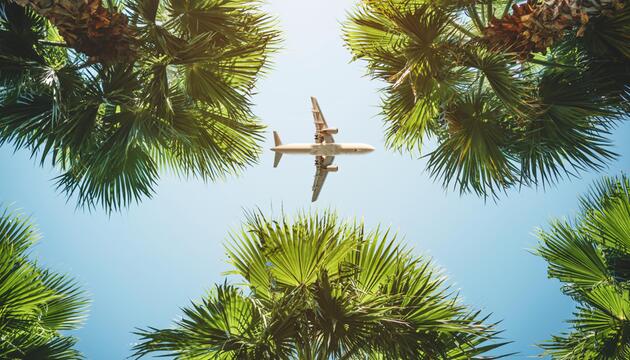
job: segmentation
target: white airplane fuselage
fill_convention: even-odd
[[[317,156],[333,156],[345,154],[352,155],[350,154],[356,155],[369,153],[374,151],[374,147],[367,144],[353,143],[294,143],[292,144],[283,144],[271,148],[272,151],[284,154],[299,154]]]
[[[338,166],[334,164],[335,157],[339,155],[358,155],[370,153],[375,150],[371,145],[359,143],[336,143],[333,135],[338,134],[338,129],[329,127],[326,121],[316,98],[311,96],[312,112],[315,128],[314,143],[301,143],[283,144],[279,135],[275,130],[273,133],[274,147],[270,149],[275,152],[273,167],[277,168],[284,154],[293,155],[309,155],[315,157],[315,165],[316,171],[312,189],[313,194],[311,201],[317,200],[328,173],[335,172],[339,170]]]

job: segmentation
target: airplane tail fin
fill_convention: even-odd
[[[283,154],[279,152],[277,152],[275,153],[274,164],[274,168],[277,167],[281,159]]]
[[[282,143],[279,135],[275,130],[273,133],[274,138],[274,142],[276,147],[282,145]],[[283,154],[280,152],[275,152],[274,164],[274,168],[277,167],[281,159]]]
[[[273,131],[274,140],[275,144],[275,146],[279,146],[283,144],[282,143],[279,134],[275,131]]]

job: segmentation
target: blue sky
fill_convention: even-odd
[[[74,276],[89,292],[93,301],[88,322],[76,335],[80,338],[79,348],[92,360],[126,358],[136,337],[130,333],[137,327],[166,327],[181,314],[179,309],[200,296],[215,283],[224,281],[220,273],[228,269],[223,244],[230,230],[237,229],[245,211],[257,207],[269,213],[293,213],[311,208],[333,208],[345,217],[362,217],[371,228],[379,223],[396,229],[416,252],[432,258],[443,269],[466,303],[493,313],[492,320],[503,320],[504,338],[515,342],[504,350],[521,352],[516,358],[538,354],[534,344],[565,328],[564,320],[570,317],[574,304],[559,292],[559,283],[547,279],[545,263],[527,251],[535,246],[534,230],[552,218],[575,214],[578,198],[598,176],[630,170],[630,122],[615,130],[616,151],[623,155],[602,173],[583,173],[581,178],[563,181],[556,188],[513,191],[496,203],[444,190],[425,173],[425,160],[385,150],[382,122],[378,116],[379,84],[364,77],[364,63],[353,62],[342,41],[340,25],[354,0],[325,0],[315,1],[271,0],[266,7],[279,18],[284,35],[284,50],[275,57],[274,68],[259,85],[255,112],[270,128],[261,162],[245,171],[242,176],[214,184],[163,175],[155,197],[111,217],[102,212],[83,213],[56,191],[50,179],[56,175],[53,169],[39,167],[25,152],[13,153],[11,146],[0,147],[0,202],[18,207],[35,220],[45,239],[33,250],[33,256],[48,266]],[[272,169],[271,130],[278,130],[284,142],[304,142],[312,140],[313,129],[309,98],[317,96],[330,126],[339,127],[338,141],[372,143],[378,150],[364,157],[338,157],[339,173],[331,174],[316,206],[309,203],[313,171],[313,158],[284,156],[278,169]]]

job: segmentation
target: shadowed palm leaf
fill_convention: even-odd
[[[543,36],[532,36],[533,27],[520,26],[521,17],[509,13],[511,1],[449,1],[391,0],[381,1],[363,0],[349,18],[344,29],[346,43],[355,57],[366,61],[369,76],[385,82],[382,109],[387,124],[386,137],[389,147],[419,154],[427,137],[437,139],[437,148],[428,154],[428,169],[431,176],[462,192],[494,197],[513,186],[553,184],[563,177],[574,175],[583,170],[603,168],[615,155],[610,149],[609,132],[613,125],[627,114],[630,78],[627,39],[630,23],[629,7],[612,10],[607,4],[598,12],[588,11],[592,18],[578,37],[573,30],[581,26],[578,18],[566,26],[566,35],[543,47],[549,55],[531,54],[530,50],[542,48],[540,41],[532,46],[519,43],[526,34],[536,41]],[[529,2],[542,8],[549,2]],[[555,29],[554,24],[545,24],[545,29]],[[506,17],[499,27],[497,18]],[[522,32],[510,35],[507,29]]]
[[[172,330],[151,328],[138,332],[143,339],[135,348],[137,357],[153,354],[182,359],[442,359],[492,359],[500,357],[487,354],[504,344],[493,342],[499,331],[483,317],[461,304],[444,283],[445,279],[426,259],[415,257],[387,231],[366,231],[362,224],[339,221],[335,214],[328,212],[323,214],[301,215],[291,222],[285,218],[276,221],[259,214],[251,214],[242,230],[233,234],[227,248],[234,270],[228,273],[244,279],[244,286],[219,285],[198,303],[184,309],[184,316]]]
[[[11,142],[17,149],[26,148],[43,163],[48,162],[63,172],[57,179],[58,188],[69,196],[76,195],[79,205],[90,208],[99,205],[108,210],[115,210],[152,195],[160,172],[168,169],[180,175],[212,180],[237,173],[257,160],[263,127],[250,112],[250,100],[256,78],[266,69],[268,53],[273,52],[278,37],[271,19],[260,11],[258,2],[234,0],[225,1],[147,0],[132,1],[120,10],[128,13],[138,44],[133,61],[102,64],[94,63],[83,54],[54,44],[60,40],[55,28],[44,19],[29,10],[3,0],[0,6],[0,143]]]

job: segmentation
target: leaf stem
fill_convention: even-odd
[[[487,6],[487,23],[491,23],[490,22],[494,17],[494,11],[493,7],[492,0],[486,0],[488,1]]]
[[[39,40],[38,43],[42,45],[53,46],[68,48],[71,47],[67,44],[62,42],[58,42],[43,40]]]
[[[469,15],[470,14],[473,21],[478,28],[479,31],[482,32],[484,28],[483,24],[480,18],[475,5],[474,5],[466,7],[468,8]]]
[[[481,96],[483,88],[485,77],[484,73],[483,75],[482,73],[479,80],[478,92],[478,96]]]
[[[527,62],[528,62],[540,65],[555,67],[563,68],[567,68],[571,69],[575,68],[575,66],[567,65],[554,62],[551,62],[539,59],[532,58],[527,60]]]
[[[502,18],[506,16],[508,13],[512,5],[513,1],[514,0],[508,0],[505,6],[502,16]]]
[[[472,38],[473,39],[478,39],[479,37],[471,32],[461,25],[457,23],[453,20],[451,20],[451,24],[454,28],[458,30],[464,34]]]
[[[74,69],[77,70],[81,70],[89,67],[93,65],[94,65],[94,63],[89,61],[85,61],[80,65],[75,65]]]

